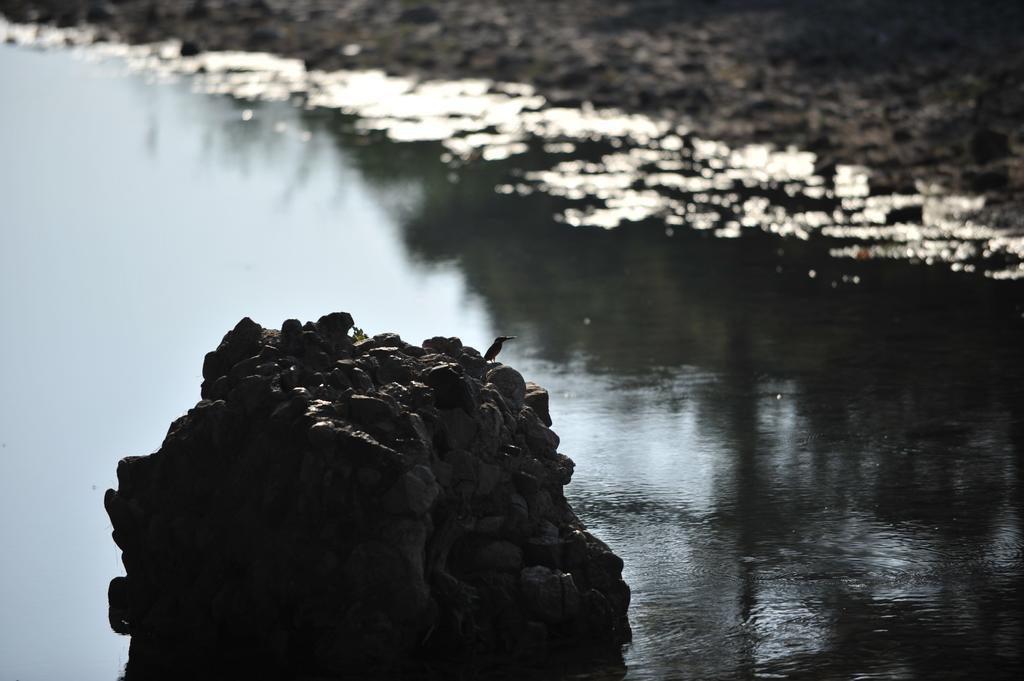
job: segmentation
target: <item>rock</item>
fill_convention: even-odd
[[[108,616],[109,624],[114,632],[125,635],[130,634],[130,627],[127,620],[130,607],[130,597],[127,580],[123,577],[115,577],[110,583],[108,590],[108,599],[109,605]]]
[[[197,669],[238,671],[239,659],[251,673],[370,676],[408,660],[451,659],[454,650],[499,656],[601,646],[615,652],[628,638],[629,589],[621,579],[622,563],[603,543],[588,533],[567,504],[562,488],[571,478],[573,463],[557,451],[558,439],[538,412],[547,409],[547,393],[506,365],[476,372],[480,355],[454,338],[429,339],[419,348],[390,333],[353,343],[351,316],[339,312],[308,324],[288,319],[277,332],[243,318],[204,360],[203,400],[172,424],[159,450],[150,456],[125,458],[117,465],[118,489],[106,492],[104,503],[127,574],[112,581],[108,593],[110,627],[132,636],[128,674],[147,679],[146,670],[174,670],[178,678],[194,677]]]
[[[463,367],[467,374],[478,379],[482,378],[487,368],[487,363],[480,354],[471,348],[467,348],[459,354],[458,359],[459,364]]]
[[[241,320],[223,339],[217,349],[207,354],[204,360],[203,369],[203,377],[208,380],[217,378],[224,375],[237,363],[244,359],[257,354],[260,350],[263,328],[247,317]]]
[[[546,458],[555,458],[560,441],[557,435],[547,427],[530,407],[524,407],[521,411],[518,418],[518,428],[527,449],[541,453]]]
[[[95,1],[90,3],[86,11],[86,21],[93,23],[102,23],[110,21],[116,17],[118,12],[117,8],[109,3],[100,1]]]
[[[349,359],[343,359],[336,362],[332,374],[341,382],[361,392],[365,392],[373,389],[373,382],[369,375],[353,360]],[[344,377],[343,382],[340,377]]]
[[[475,524],[474,531],[478,534],[485,536],[489,536],[498,534],[505,523],[505,516],[495,515],[482,517],[478,519]]]
[[[887,215],[887,224],[921,224],[923,220],[923,205],[917,205],[915,206],[908,206],[891,210]]]
[[[197,20],[206,19],[211,14],[205,0],[196,0],[188,10],[186,10],[185,17],[190,20]]]
[[[525,404],[531,408],[540,418],[547,427],[552,426],[552,421],[549,409],[549,394],[545,389],[532,382],[526,382],[525,386],[526,388],[524,399]]]
[[[403,10],[397,19],[400,23],[423,24],[435,23],[440,20],[440,16],[434,8],[428,5],[419,5]]]
[[[524,596],[531,612],[541,620],[548,623],[559,623],[573,618],[578,614],[580,607],[580,596],[572,576],[543,566],[535,566],[522,569],[520,575],[520,581]]]
[[[524,551],[527,564],[532,566],[539,565],[555,569],[561,568],[563,563],[562,549],[566,543],[557,537],[534,537],[527,540],[524,544]]]
[[[339,440],[338,429],[330,420],[322,420],[314,423],[310,428],[308,432],[309,441],[312,446],[318,450],[333,450]]]
[[[526,384],[521,374],[510,366],[500,365],[487,372],[486,377],[487,382],[493,384],[513,409],[518,410],[523,404],[526,393]]]
[[[372,337],[373,347],[379,348],[388,347],[407,347],[408,345],[401,338],[399,334],[386,332],[377,334]]]
[[[497,487],[501,480],[502,475],[501,468],[496,465],[480,462],[477,469],[477,481],[476,494],[480,496],[488,496]]]
[[[477,570],[514,573],[518,574],[523,566],[523,552],[519,546],[509,541],[500,540],[487,543],[481,548],[476,557],[475,566]]]
[[[370,350],[370,354],[378,363],[376,374],[377,382],[382,384],[391,383],[407,384],[412,380],[413,374],[407,366],[399,349],[392,347],[383,347]]]
[[[463,346],[460,339],[453,337],[446,338],[442,337],[434,337],[423,341],[422,345],[425,350],[447,355],[453,358],[457,358],[461,353]]]
[[[249,37],[249,44],[255,46],[261,46],[281,41],[284,37],[284,33],[279,29],[273,26],[262,26],[253,30]]]
[[[258,11],[262,14],[269,14],[273,12],[274,8],[265,0],[251,0],[250,5],[253,9]]]
[[[243,408],[247,412],[252,413],[270,405],[274,398],[271,380],[267,377],[251,375],[240,379],[235,388],[231,390],[228,397]]]
[[[329,344],[332,351],[336,353],[352,348],[352,340],[348,335],[354,324],[351,314],[340,312],[336,312],[321,317],[315,325],[317,331]]]
[[[351,417],[355,422],[365,425],[370,425],[398,417],[398,409],[393,406],[386,400],[366,395],[353,395],[349,401],[349,409]]]
[[[423,466],[416,466],[401,477],[385,495],[383,501],[386,508],[393,513],[410,513],[417,516],[422,515],[428,511],[436,499],[440,491],[433,473],[430,468]]]
[[[475,402],[470,385],[464,378],[465,372],[459,364],[444,364],[433,368],[425,375],[425,382],[434,392],[437,406],[444,409],[460,408],[468,412],[475,410]]]
[[[975,173],[969,173],[967,176],[971,189],[977,192],[985,192],[1005,188],[1009,183],[1009,177],[1008,172],[1004,169],[996,169]]]
[[[975,162],[983,165],[1010,155],[1009,139],[1007,135],[982,127],[974,132],[970,141],[970,151]]]

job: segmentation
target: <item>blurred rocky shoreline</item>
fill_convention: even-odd
[[[445,78],[475,76],[532,84],[554,104],[612,107],[658,114],[687,123],[700,135],[733,144],[767,142],[816,152],[823,163],[863,164],[872,169],[874,186],[896,192],[913,191],[915,181],[941,186],[944,190],[987,194],[993,214],[1017,226],[1024,185],[1024,4],[1011,0],[981,3],[917,0],[895,3],[873,0],[823,2],[810,0],[524,0],[514,3],[449,0],[421,3],[404,0],[125,0],[106,2],[75,0],[0,0],[0,11],[11,20],[71,25],[87,21],[134,44],[179,37],[188,51],[238,49],[267,51],[303,59],[310,69],[383,68],[393,73]]]

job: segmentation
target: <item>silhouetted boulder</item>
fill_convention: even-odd
[[[478,353],[455,339],[431,339],[416,347],[389,333],[353,343],[351,316],[340,312],[306,324],[290,319],[277,332],[244,318],[203,361],[202,400],[171,425],[159,452],[118,463],[118,490],[108,490],[103,501],[128,575],[112,579],[108,593],[112,628],[132,635],[130,674],[140,669],[280,669],[295,673],[333,674],[399,667],[407,660],[532,654],[549,647],[617,650],[631,636],[626,616],[630,591],[621,578],[622,561],[586,530],[563,497],[575,464],[557,451],[559,438],[548,428],[547,393],[505,365],[486,367]]]

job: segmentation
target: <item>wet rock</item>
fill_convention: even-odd
[[[172,424],[159,452],[118,463],[118,490],[108,490],[103,501],[128,575],[112,580],[108,594],[110,627],[133,637],[129,670],[211,668],[243,659],[257,670],[287,670],[289,674],[371,674],[411,658],[428,659],[461,650],[496,655],[601,645],[613,650],[629,639],[629,590],[621,578],[622,562],[585,529],[566,502],[562,489],[572,475],[572,461],[557,452],[558,439],[545,422],[548,394],[505,365],[474,374],[479,353],[455,339],[431,339],[419,348],[389,333],[353,344],[351,316],[339,312],[308,325],[289,319],[278,332],[244,318],[204,360],[203,400]]]

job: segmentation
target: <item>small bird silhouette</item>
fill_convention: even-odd
[[[487,349],[484,355],[485,361],[493,361],[500,352],[505,341],[516,338],[516,336],[498,336],[491,346]]]

